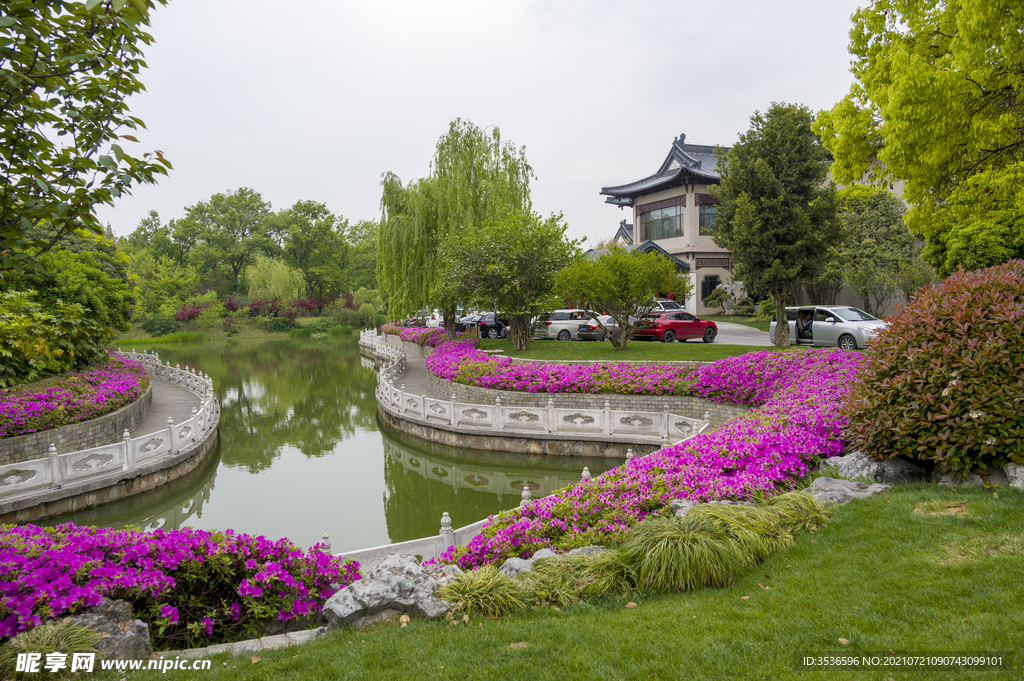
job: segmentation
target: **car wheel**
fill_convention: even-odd
[[[675,335],[673,331],[669,330],[664,332],[662,341],[666,343],[671,343],[675,341]]]
[[[570,339],[571,335],[568,330],[561,330],[557,336],[557,340],[561,341],[565,341]]]
[[[708,343],[714,342],[716,335],[716,331],[712,328],[708,327],[705,331],[703,337],[703,342]]]
[[[487,334],[489,339],[497,339],[500,335],[498,330],[495,326],[489,329]]]
[[[839,338],[838,343],[838,347],[843,350],[857,350],[857,345],[855,339],[849,335],[844,335]]]

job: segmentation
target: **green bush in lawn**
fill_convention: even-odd
[[[287,319],[281,318],[272,318],[268,324],[268,332],[288,332],[290,325]]]
[[[758,308],[752,299],[748,297],[744,297],[738,301],[734,309],[735,314],[750,317],[754,316],[758,309]]]
[[[931,461],[956,474],[981,473],[1011,462],[1024,463],[1024,291],[1024,261],[1019,260],[970,272],[961,270],[934,287],[923,288],[876,339],[849,399],[847,436],[854,447],[877,459],[900,456]]]
[[[179,331],[179,325],[175,320],[164,317],[153,317],[142,324],[142,329],[148,333],[152,337],[165,336]]]

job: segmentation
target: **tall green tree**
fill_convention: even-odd
[[[143,67],[142,50],[153,41],[147,32],[151,9],[167,0],[91,0],[87,2],[20,0],[5,0],[0,17],[0,193],[0,278],[6,270],[18,271],[36,264],[38,258],[71,232],[81,229],[102,236],[103,227],[95,215],[96,205],[111,204],[138,183],[151,183],[171,167],[160,151],[133,156],[124,151],[121,140],[137,141],[124,131],[144,127],[142,121],[130,115],[127,99],[144,89],[138,75]],[[28,238],[26,231],[45,222],[53,228],[49,239]]]
[[[350,225],[346,231],[345,238],[348,245],[348,255],[344,275],[346,290],[357,291],[362,288],[376,290],[378,286],[376,268],[379,229],[377,221],[360,220],[354,224]]]
[[[331,293],[340,293],[343,285],[343,276],[348,253],[348,245],[344,239],[347,220],[333,214],[324,204],[311,201],[298,201],[290,208],[277,214],[274,218],[275,226],[273,230],[281,240],[285,261],[303,275],[305,295],[309,298],[322,298]]]
[[[184,233],[195,233],[206,264],[223,267],[228,275],[232,292],[238,292],[242,273],[258,254],[273,256],[280,250],[268,223],[271,206],[257,191],[244,187],[237,190],[213,195],[209,201],[198,203],[188,208],[186,216],[181,219],[179,229]]]
[[[378,281],[387,296],[390,314],[402,315],[432,304],[441,308],[449,336],[454,338],[457,301],[436,288],[439,249],[449,240],[488,224],[496,224],[514,212],[530,212],[529,181],[535,176],[525,157],[525,147],[517,148],[509,142],[503,142],[498,127],[482,130],[470,122],[457,119],[450,124],[448,133],[438,141],[429,177],[413,181],[404,186],[396,175],[387,172],[383,177],[382,212],[378,252]]]
[[[1021,38],[1024,10],[1020,3],[1006,0],[875,0],[854,14],[849,46],[855,80],[848,95],[828,111],[819,112],[816,129],[835,160],[831,171],[838,182],[853,183],[866,175],[881,183],[903,182],[903,197],[912,205],[905,219],[911,230],[926,237],[925,258],[945,275],[961,264],[973,269],[1024,256],[1024,246],[1019,223],[1014,221],[1024,210],[1024,42]]]
[[[693,284],[689,277],[679,272],[673,262],[658,253],[635,253],[618,244],[611,244],[607,250],[594,259],[581,257],[559,272],[556,281],[556,292],[561,298],[575,301],[595,319],[616,350],[624,350],[633,331],[654,308],[658,294],[666,293],[684,301],[693,294]],[[616,338],[597,316],[606,314],[614,318],[621,331],[620,337]]]
[[[735,266],[735,277],[743,281],[748,290],[765,290],[775,299],[776,319],[784,319],[787,289],[800,280],[813,279],[817,274],[829,245],[839,235],[835,186],[828,180],[828,162],[824,151],[811,129],[811,112],[805,106],[773,102],[766,113],[755,112],[751,119],[751,127],[727,153],[719,152],[720,185],[711,187],[711,193],[722,201],[717,209],[715,243],[729,250]],[[789,345],[788,328],[778,323],[774,340],[777,345]]]
[[[435,288],[438,298],[474,304],[483,309],[501,310],[508,318],[510,325],[509,337],[517,350],[527,349],[532,338],[531,318],[550,306],[557,273],[578,255],[580,242],[566,238],[567,226],[559,213],[544,219],[533,213],[516,213],[507,215],[497,223],[480,225],[478,229],[464,232],[460,238],[448,240],[442,250],[440,278]]]

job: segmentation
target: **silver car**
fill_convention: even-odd
[[[838,347],[845,350],[853,350],[862,348],[874,338],[880,330],[886,327],[888,323],[854,307],[837,305],[810,305],[797,307],[786,307],[786,313],[790,334],[790,344],[795,345],[806,345],[820,347]],[[777,319],[773,318],[769,330],[769,337],[774,338]]]
[[[571,340],[578,340],[578,327],[591,318],[583,309],[563,309],[554,311],[545,321],[539,321],[534,328],[534,339]]]

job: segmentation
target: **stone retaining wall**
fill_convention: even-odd
[[[145,421],[152,408],[152,378],[150,386],[140,398],[118,410],[97,418],[56,428],[0,440],[0,465],[25,462],[45,457],[51,443],[55,445],[58,453],[80,451],[122,441],[123,430],[132,431]]]
[[[669,412],[703,421],[705,413],[709,413],[712,427],[716,427],[750,410],[746,406],[715,402],[697,397],[566,393],[531,393],[490,389],[453,383],[429,373],[428,388],[436,399],[451,400],[454,393],[456,402],[493,405],[496,397],[500,397],[502,404],[508,406],[540,408],[546,406],[550,399],[556,408],[603,409],[606,401],[613,409],[661,412],[667,404]]]

